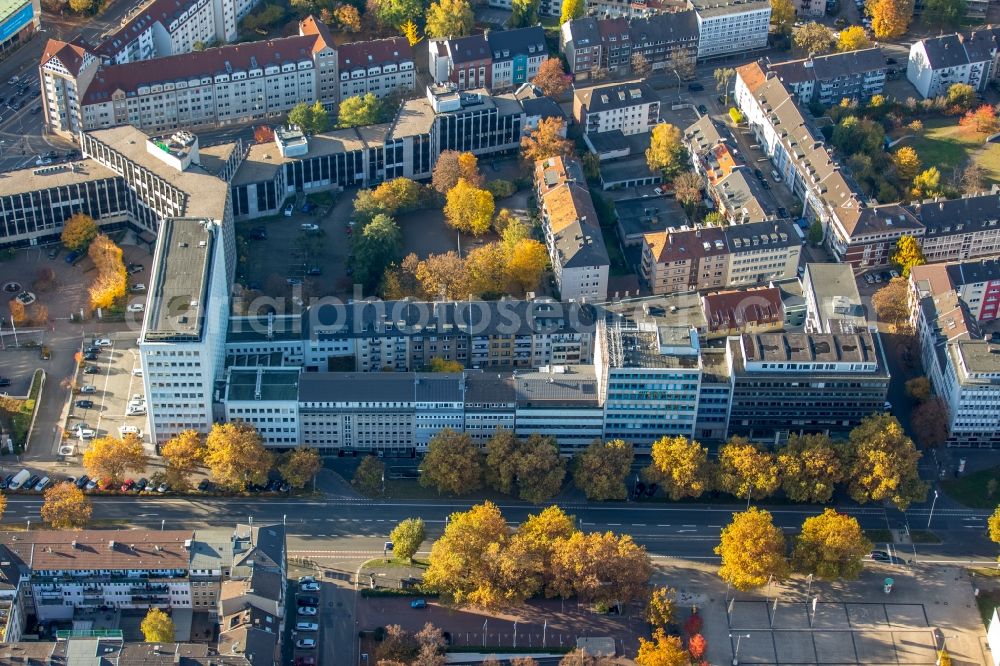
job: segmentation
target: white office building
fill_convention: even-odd
[[[699,36],[697,58],[701,60],[733,53],[744,52],[766,48],[771,11],[770,3],[766,0],[689,0],[696,12]]]

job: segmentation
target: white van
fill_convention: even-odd
[[[142,433],[141,429],[135,426],[127,425],[118,428],[119,433],[121,437],[131,434],[137,437],[142,438]]]
[[[27,469],[23,469],[17,473],[8,486],[9,490],[15,490],[20,489],[25,482],[31,477],[31,473]]]

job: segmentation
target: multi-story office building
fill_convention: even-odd
[[[920,345],[923,367],[937,397],[942,400],[947,410],[949,436],[947,445],[994,448],[1000,445],[1000,385],[1000,349],[995,340],[995,334],[988,339],[983,334],[972,309],[981,309],[980,304],[970,304],[965,298],[979,296],[983,291],[973,289],[963,293],[952,284],[952,280],[961,276],[950,266],[931,264],[919,267],[910,274],[911,312]]]
[[[761,284],[773,280],[796,276],[802,243],[800,233],[789,220],[777,220],[718,227],[673,228],[644,236],[641,269],[641,273],[654,294],[660,294]]]
[[[640,82],[634,82],[575,90],[574,94],[573,115],[576,122],[583,126],[584,132],[588,134],[619,131],[626,135],[648,132],[659,122],[660,100],[647,84]]]
[[[601,437],[604,421],[604,412],[598,398],[598,382],[592,366],[542,366],[537,372],[519,373],[513,378],[516,394],[514,433],[519,437],[525,438],[535,434],[554,438],[563,453],[570,454],[587,447],[591,442]]]
[[[82,130],[91,130],[129,124],[147,131],[160,132],[181,128],[208,128],[272,118],[284,114],[300,101],[336,102],[337,90],[328,91],[326,99],[319,97],[318,71],[331,69],[335,78],[337,54],[332,44],[327,44],[313,22],[303,21],[298,36],[208,49],[202,51],[156,59],[155,67],[144,61],[102,67],[95,58],[80,57],[79,74],[60,70],[61,57],[43,59],[39,69],[44,91],[43,104],[47,123],[53,131],[66,135]]]
[[[90,84],[100,64],[99,58],[82,43],[50,39],[45,46],[40,63],[39,70],[43,112],[46,125],[55,132],[74,137],[84,130],[80,109],[83,93]]]
[[[16,0],[7,4],[0,15],[0,60],[3,60],[32,38],[40,28],[41,8],[38,0]]]
[[[625,321],[599,322],[596,336],[594,369],[597,374],[599,398],[604,407],[604,439],[624,439],[647,451],[653,442],[663,436],[694,437],[701,377],[700,348],[697,332],[688,326]]]
[[[946,95],[948,87],[956,83],[969,84],[978,91],[983,91],[988,83],[997,78],[1000,55],[1000,29],[990,27],[965,33],[956,33],[918,40],[911,45],[907,65],[907,78],[924,98]]]
[[[407,94],[416,89],[416,70],[412,49],[405,37],[394,37],[375,41],[345,43],[337,48],[337,64],[340,82],[339,100],[371,93],[381,99],[400,94]],[[329,96],[321,94],[321,98]]]
[[[189,429],[207,433],[215,421],[212,405],[217,381],[222,377],[226,324],[229,311],[229,287],[232,277],[227,271],[224,231],[215,221],[195,218],[166,219],[159,230],[144,321],[139,338],[140,357],[143,371],[143,383],[148,402],[148,430],[151,441],[158,443]]]
[[[814,102],[827,106],[840,103],[844,98],[864,103],[874,95],[883,93],[888,66],[879,46],[865,49],[836,53],[782,62],[766,64],[767,71],[772,72],[794,93],[800,103],[807,104]]]
[[[697,56],[699,60],[712,58],[735,52],[745,52],[765,48],[767,44],[771,10],[770,2],[763,0],[689,0],[696,14],[698,29],[698,45]]]
[[[823,432],[844,437],[867,416],[884,410],[890,377],[878,334],[875,330],[863,329],[853,333],[820,334],[788,333],[747,334],[729,339],[727,353],[732,392],[728,433],[768,439],[782,433]]]
[[[806,267],[802,282],[802,292],[805,299],[807,313],[805,325],[806,332],[830,334],[855,331],[867,327],[868,323],[865,309],[858,290],[855,274],[849,264],[810,263]]]

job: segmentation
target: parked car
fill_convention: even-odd
[[[299,285],[303,284],[303,280],[299,278],[291,277],[290,277],[286,279],[286,283],[289,285]]]
[[[319,598],[315,596],[300,596],[297,600],[297,606],[315,606],[319,604]]]
[[[318,624],[311,622],[297,622],[295,627],[296,631],[309,632],[313,632],[318,631]]]
[[[317,276],[322,275],[323,271],[321,267],[317,266],[313,266],[307,270],[307,274],[311,276]]]
[[[76,480],[74,485],[79,489],[83,489],[89,484],[90,480],[89,476],[83,475]]]
[[[107,347],[111,347],[113,343],[110,339],[105,339],[95,339],[93,342],[93,346],[100,348]]]
[[[301,591],[308,592],[317,592],[321,589],[319,583],[313,582],[302,583],[300,587]]]
[[[125,425],[118,428],[119,436],[124,437],[127,435],[134,435],[139,438],[141,438],[143,433],[137,426]]]
[[[316,582],[316,578],[312,576],[302,576],[298,578],[298,582],[301,583],[312,582]]]
[[[307,638],[305,639],[300,639],[296,641],[296,648],[301,649],[313,649],[316,647],[316,643],[315,639]]]
[[[41,478],[35,486],[34,489],[37,492],[42,492],[51,484],[51,479],[46,476]]]
[[[145,292],[146,288],[145,284],[141,283],[136,283],[131,286],[131,290],[134,292]]]
[[[98,482],[97,486],[100,491],[107,491],[112,490],[113,484],[111,479],[103,479]]]
[[[707,107],[703,104],[699,104],[697,108],[700,114],[704,116],[704,115],[708,115],[708,111]]]
[[[42,477],[37,474],[32,474],[24,486],[24,490],[32,490],[40,482]]]
[[[146,489],[148,485],[148,480],[145,478],[140,478],[135,485],[135,490],[140,492]]]
[[[774,181],[779,183],[782,182],[782,178],[780,173],[773,169],[771,171],[771,175]]]
[[[86,361],[95,361],[99,359],[98,353],[94,352],[86,352],[83,357]]]
[[[411,601],[410,606],[413,609],[423,609],[427,607],[427,602],[423,599],[418,599]]]
[[[75,404],[77,408],[84,409],[92,409],[94,406],[94,402],[91,400],[77,400]]]
[[[131,479],[127,479],[121,486],[121,492],[128,492],[132,490],[135,486],[135,482]]]
[[[83,425],[78,425],[74,431],[77,437],[84,440],[93,439],[96,434],[95,430]]]
[[[99,370],[96,366],[87,366],[84,370],[84,374],[96,374],[100,371]]]
[[[72,264],[81,256],[81,252],[77,250],[71,252],[66,256],[65,261],[68,264]]]
[[[127,311],[131,313],[142,313],[144,310],[144,304],[140,303],[133,303],[128,305]]]
[[[316,662],[314,657],[310,657],[296,657],[294,663],[295,666],[316,666]]]
[[[139,273],[144,271],[144,265],[136,263],[130,263],[127,267],[127,272],[131,275]]]
[[[302,212],[307,214],[310,213],[316,209],[316,205],[311,202],[307,200],[302,206],[301,209]]]
[[[300,606],[297,611],[298,615],[309,616],[313,616],[317,615],[318,611],[316,607],[312,606]]]
[[[284,216],[289,217],[293,216],[294,210],[294,206],[293,204],[289,204],[284,208],[283,212]]]
[[[304,223],[300,225],[301,229],[305,231],[318,231],[320,227],[316,224],[308,223]]]
[[[208,492],[214,488],[214,484],[208,479],[203,479],[198,486],[198,490],[204,492]]]
[[[97,486],[100,480],[94,479],[89,479],[85,487],[86,490],[90,491],[94,490]]]
[[[160,493],[164,493],[168,492],[170,488],[169,484],[164,482],[165,483],[161,483],[156,489],[156,492]]]

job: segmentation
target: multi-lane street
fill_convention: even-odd
[[[421,516],[428,525],[428,543],[441,533],[450,513],[467,509],[472,503],[463,501],[377,501],[346,499],[239,498],[95,497],[93,520],[153,528],[162,526],[173,529],[206,526],[229,526],[252,517],[255,522],[286,522],[290,536],[289,550],[293,553],[311,553],[319,556],[381,554],[384,541],[395,524],[408,517]],[[711,558],[721,530],[734,511],[742,510],[744,505],[682,504],[566,504],[561,506],[576,518],[582,530],[627,532],[655,557]],[[931,524],[944,543],[936,545],[897,546],[901,556],[922,561],[995,561],[995,546],[985,537],[987,511],[936,507]],[[915,508],[903,513],[878,506],[839,508],[857,518],[864,529],[925,529],[929,516],[928,508]],[[9,497],[4,521],[40,525],[40,497]],[[796,531],[807,517],[821,513],[819,506],[770,506],[775,524],[790,532]],[[506,518],[514,526],[540,508],[518,502],[500,505]]]

